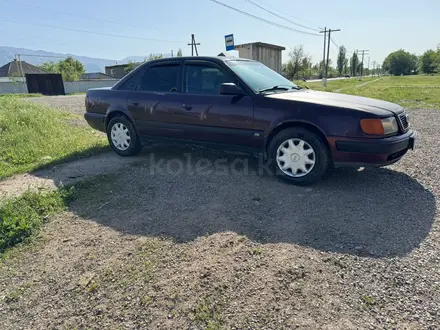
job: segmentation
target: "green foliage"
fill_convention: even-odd
[[[19,243],[38,232],[45,218],[49,215],[57,213],[64,210],[67,202],[71,196],[71,189],[61,189],[57,191],[27,192],[21,196],[7,201],[0,206],[0,252]]]
[[[146,58],[143,62],[140,62],[130,61],[124,69],[125,73],[128,73],[135,69],[137,67],[146,62],[147,62]],[[159,59],[163,58],[163,54],[150,54],[148,61],[156,60]]]
[[[351,76],[356,76],[358,71],[359,65],[359,60],[356,50],[352,55],[350,63],[351,67]]]
[[[298,79],[301,75],[301,77],[306,78],[311,76],[311,58],[305,53],[302,45],[297,45],[289,54],[289,60],[284,69],[286,76],[290,79]]]
[[[163,58],[163,54],[150,54],[148,61],[156,60],[159,59]]]
[[[344,66],[346,63],[346,49],[344,46],[340,46],[338,55],[337,60],[337,68],[339,75],[340,76],[341,76],[344,68]]]
[[[182,49],[179,49],[176,55],[178,57],[182,57],[183,56]]]
[[[139,63],[138,63],[134,61],[129,61],[129,62],[125,68],[124,69],[125,73],[129,73],[130,72],[140,65],[141,64],[145,62],[146,61]]]
[[[384,61],[383,65],[383,69],[393,75],[407,75],[417,73],[417,67],[418,59],[416,55],[406,52],[402,49],[389,54]]]
[[[0,180],[14,174],[33,170],[43,165],[69,158],[96,153],[99,148],[106,145],[106,139],[99,133],[87,127],[72,125],[68,122],[72,116],[54,109],[29,102],[25,102],[14,96],[0,97]]]
[[[440,71],[440,48],[435,51],[431,49],[426,51],[420,58],[420,64],[419,62],[420,69],[422,72],[427,74],[436,73]]]
[[[80,80],[81,76],[85,73],[85,68],[83,64],[79,61],[70,56],[67,59],[61,60],[57,62],[51,61],[44,63],[39,67],[49,73],[61,73],[64,81],[75,81]]]

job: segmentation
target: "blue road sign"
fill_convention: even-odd
[[[234,39],[233,34],[228,34],[230,35],[226,35],[225,38],[226,51],[234,50],[235,46],[234,48]]]

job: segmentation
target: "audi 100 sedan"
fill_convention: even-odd
[[[144,145],[158,141],[176,141],[188,145],[201,145],[263,154],[279,177],[293,184],[304,185],[315,183],[322,178],[330,167],[363,166],[384,166],[396,162],[415,146],[416,132],[410,129],[408,115],[400,105],[374,99],[302,89],[259,62],[242,59],[219,57],[179,57],[149,61],[135,69],[111,88],[90,89],[87,94],[85,118],[91,127],[107,133],[109,143],[114,151],[121,156],[133,156],[139,153]]]

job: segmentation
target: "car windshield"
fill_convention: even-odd
[[[276,72],[259,62],[249,61],[232,60],[226,62],[234,72],[252,88],[255,92],[268,91],[282,91],[299,89],[299,87]]]

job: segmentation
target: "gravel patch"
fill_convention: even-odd
[[[65,96],[47,96],[28,98],[22,98],[24,100],[53,107],[63,111],[66,111],[72,114],[82,116],[85,112],[85,95],[69,95]]]
[[[322,182],[312,187],[297,187],[282,183],[267,173],[260,175],[259,161],[242,156],[199,150],[157,147],[147,148],[137,161],[112,170],[108,159],[104,162],[108,167],[89,164],[90,174],[107,174],[77,187],[78,195],[66,214],[51,218],[40,238],[30,246],[17,249],[0,264],[0,312],[5,329],[85,328],[172,329],[438,329],[440,322],[440,217],[437,211],[440,199],[440,167],[439,152],[440,110],[413,109],[410,113],[414,127],[419,133],[418,150],[408,153],[402,161],[385,169],[367,169],[363,171],[337,170]],[[67,170],[35,174],[55,182],[63,181]]]

